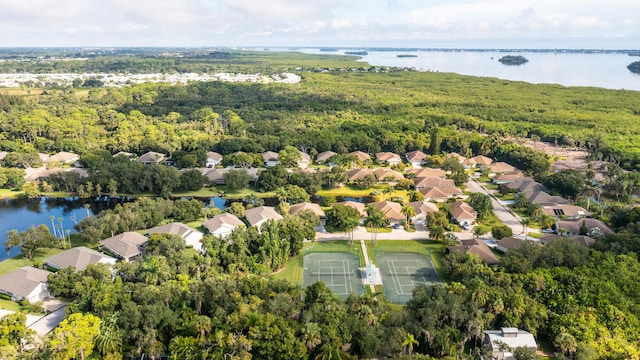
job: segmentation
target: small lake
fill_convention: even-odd
[[[95,215],[100,209],[100,202],[96,203],[88,200],[80,200],[73,198],[45,198],[31,200],[22,198],[0,200],[0,261],[18,255],[20,252],[17,247],[12,249],[8,254],[4,249],[4,244],[7,232],[14,229],[20,231],[27,230],[30,226],[44,224],[52,230],[52,224],[49,217],[54,216],[54,226],[61,226],[65,230],[70,229],[71,233],[75,233],[74,224],[74,220],[77,222],[89,216]],[[89,208],[85,208],[85,204],[90,204]],[[61,225],[59,219],[61,219]]]

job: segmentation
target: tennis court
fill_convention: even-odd
[[[430,286],[441,282],[438,274],[430,258],[424,255],[416,253],[394,252],[382,253],[377,256],[377,261],[381,274],[387,299],[395,303],[404,304],[412,298],[412,293],[413,289],[419,286]]]
[[[352,292],[358,295],[364,294],[364,288],[361,281],[358,268],[359,264],[359,258],[355,255],[349,253],[333,252],[322,253],[322,252],[308,254],[304,256],[304,272],[303,285],[306,287],[311,285],[320,280],[336,294],[344,298],[348,297]]]

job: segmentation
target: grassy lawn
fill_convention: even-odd
[[[366,189],[362,189],[358,187],[346,186],[342,186],[344,187],[325,190],[321,190],[316,193],[317,196],[321,196],[325,197],[327,196],[342,197],[358,197],[369,196],[374,189],[370,188]]]
[[[389,233],[393,230],[392,229],[387,227],[371,229],[370,227],[366,227],[366,231],[370,233],[373,232],[375,232],[372,230],[375,230],[376,233]]]
[[[491,212],[491,213],[486,219],[479,221],[478,222],[478,226],[482,228],[482,230],[486,233],[490,232],[492,227],[495,225],[499,225],[503,223]]]
[[[247,188],[239,190],[230,190],[225,186],[220,185],[215,188],[219,191],[224,191],[224,197],[230,199],[241,199],[246,197],[254,193],[258,198],[268,198],[276,196],[275,192],[261,192],[256,188]]]
[[[8,300],[0,299],[0,309],[3,309],[16,312],[19,312],[21,309],[20,305],[12,301]]]
[[[413,252],[423,254],[427,256],[431,255],[431,258],[438,273],[443,281],[448,282],[449,280],[448,274],[445,274],[442,270],[442,259],[445,254],[445,245],[439,242],[435,242],[430,240],[383,240],[377,241],[375,247],[372,241],[367,240],[366,243],[368,254],[373,263],[377,264],[376,253],[379,252]]]
[[[37,266],[44,263],[44,259],[56,254],[67,250],[57,247],[52,248],[43,248],[36,251],[32,260],[27,259],[21,254],[11,258],[4,260],[0,262],[0,275],[5,274],[15,269],[25,266]],[[85,246],[94,249],[98,247],[98,244],[89,244],[82,240],[82,238],[76,234],[70,236],[71,240],[71,247]]]
[[[204,187],[201,189],[196,191],[184,192],[177,193],[173,194],[174,196],[195,197],[201,198],[204,197],[215,197],[219,195],[219,188],[213,187]]]
[[[5,198],[13,198],[23,194],[23,193],[24,192],[11,189],[0,189],[0,199]]]

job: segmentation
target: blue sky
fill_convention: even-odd
[[[0,0],[0,46],[302,46],[476,47],[565,48],[640,48],[640,0],[450,0],[444,1],[422,0],[142,0]]]

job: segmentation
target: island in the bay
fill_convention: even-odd
[[[518,55],[516,56],[512,55],[508,55],[500,58],[498,61],[504,65],[522,65],[528,62],[528,61],[529,60],[522,56]]]
[[[640,61],[636,61],[628,65],[627,67],[629,70],[630,71],[636,74],[640,74]]]
[[[417,55],[411,54],[397,54],[399,55],[395,55],[399,58],[413,58],[417,57]]]

